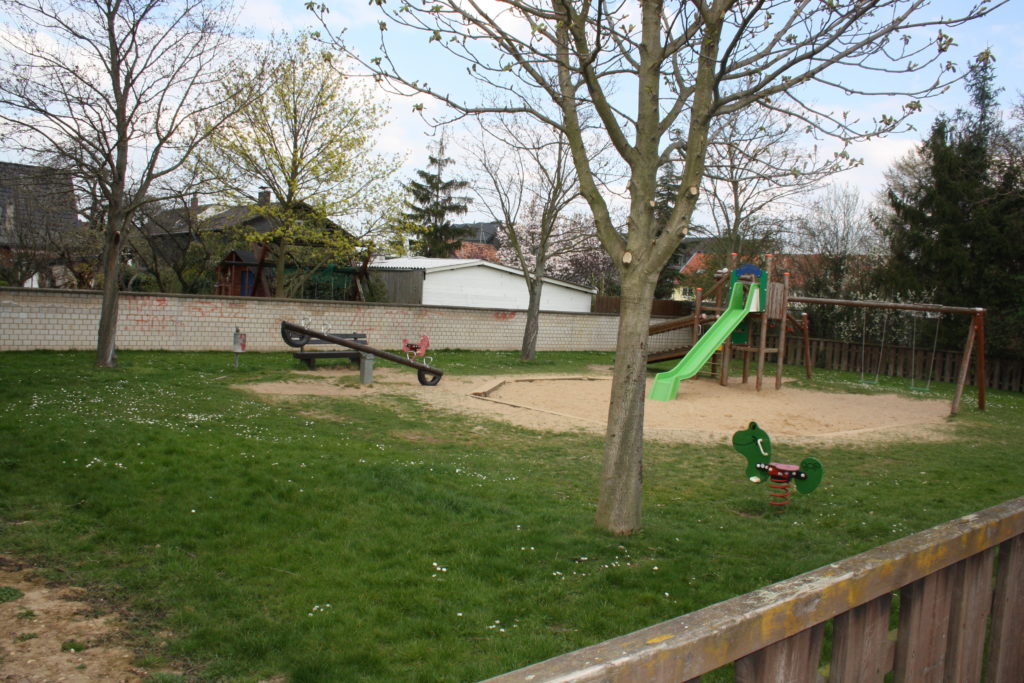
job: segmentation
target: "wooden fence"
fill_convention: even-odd
[[[652,303],[651,316],[680,317],[690,314],[694,303],[688,301],[683,301],[656,299]],[[607,314],[618,314],[620,309],[621,297],[616,296],[594,295],[591,312]]]
[[[746,683],[881,682],[890,671],[899,683],[971,682],[1020,683],[1024,678],[1024,498],[1018,498],[759,590],[645,629],[491,679],[497,682],[559,682],[674,683],[699,680],[699,676],[734,662],[736,680]],[[832,622],[831,658],[823,664],[821,657],[826,624]],[[896,631],[890,629],[891,618],[899,622]]]
[[[916,384],[926,385],[930,373],[931,381],[955,383],[962,351],[924,349],[890,345],[865,344],[824,339],[810,339],[811,357],[815,368],[864,373],[867,378],[874,378],[876,374],[889,377],[913,378]],[[989,388],[1020,392],[1024,391],[1024,361],[986,356],[986,382]],[[788,335],[785,360],[787,364],[804,365],[804,348],[798,336]],[[967,379],[968,386],[976,384],[975,366],[972,362]]]

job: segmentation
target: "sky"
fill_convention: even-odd
[[[991,49],[996,57],[997,83],[1004,88],[1001,99],[1006,110],[1024,86],[1019,85],[1024,69],[1024,0],[1013,0],[984,19],[948,31],[957,42],[950,52],[950,58],[963,66],[982,50]],[[957,84],[946,94],[923,102],[925,109],[911,120],[915,130],[881,139],[858,143],[850,149],[851,156],[863,159],[863,165],[837,176],[834,181],[858,187],[865,199],[873,198],[883,186],[885,169],[915,146],[927,132],[936,116],[969,104],[962,85]],[[412,178],[416,168],[424,168],[432,131],[412,109],[413,102],[406,98],[391,98],[391,122],[380,140],[382,149],[405,155],[406,161],[400,175]],[[379,36],[377,23],[384,17],[366,0],[325,0],[330,9],[329,18],[334,28],[345,27],[344,41],[365,55],[375,54]],[[282,30],[293,31],[315,26],[301,0],[249,0],[243,18],[257,35]],[[418,66],[429,65],[423,72],[432,84],[455,90],[465,86],[465,73],[462,68],[447,68],[423,36],[413,36],[398,43]],[[932,3],[933,11],[949,16],[963,10],[968,0],[937,0]],[[862,114],[868,117],[886,110],[893,103],[877,98],[858,102]],[[423,99],[430,111],[437,111],[437,105]]]
[[[1019,85],[1024,69],[1024,0],[1012,0],[988,17],[949,31],[957,42],[948,55],[963,67],[975,55],[989,47],[996,55],[997,84],[1004,88],[1001,99],[1006,110],[1024,87]],[[927,132],[937,114],[951,112],[969,102],[961,85],[957,84],[945,95],[922,102],[925,109],[912,120],[916,130],[882,139],[859,143],[850,149],[852,156],[863,159],[863,165],[837,176],[835,181],[856,186],[868,200],[883,186],[883,174],[893,161],[910,151]],[[406,161],[398,175],[402,181],[413,178],[416,169],[426,168],[429,146],[436,138],[435,133],[412,108],[414,102],[407,98],[393,97],[388,100],[390,108],[389,122],[379,139],[379,151],[399,155]],[[258,40],[276,32],[293,32],[320,27],[305,5],[305,0],[238,0],[244,2],[239,17],[240,29],[251,31]],[[344,41],[365,56],[375,54],[379,38],[378,23],[383,18],[369,0],[323,0],[329,8],[329,20],[333,29],[344,28]],[[398,51],[421,72],[416,77],[429,79],[432,85],[465,93],[468,86],[464,66],[443,61],[422,34],[399,38]],[[869,118],[892,107],[892,101],[877,98],[871,101],[859,100],[853,103],[855,113]],[[963,10],[968,0],[933,0],[933,11],[947,16]],[[426,104],[430,113],[440,113],[438,104],[422,98],[415,101]],[[480,220],[486,218],[478,211],[470,211],[469,220]],[[458,165],[457,151],[452,155]],[[852,103],[842,102],[846,109]],[[388,35],[395,37],[393,29]]]

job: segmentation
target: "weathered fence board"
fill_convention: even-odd
[[[737,661],[735,680],[739,683],[775,683],[779,681],[803,681],[812,682],[817,680],[824,625],[820,624],[749,655]]]
[[[833,645],[829,680],[833,683],[881,683],[894,664],[894,647],[889,638],[889,628],[892,594],[885,594],[876,599],[837,616],[833,622]]]
[[[991,608],[992,583],[995,549],[989,550],[964,560],[953,567],[953,583],[951,599],[950,624],[946,658],[946,683],[973,683],[981,680],[986,626]]]
[[[999,564],[997,583],[993,602],[994,606],[992,620],[988,680],[994,683],[1019,683],[1024,680],[1024,648],[1021,643],[1024,632],[1024,534],[1001,543],[998,560]]]
[[[950,589],[953,569],[947,568],[931,574],[904,587],[900,592],[900,616],[895,666],[895,679],[904,683],[935,683],[944,679],[946,649],[950,609]]]

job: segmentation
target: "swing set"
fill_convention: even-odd
[[[951,406],[951,416],[958,413],[971,362],[972,353],[976,355],[976,376],[979,410],[985,410],[986,382],[984,340],[984,308],[953,307],[936,304],[904,303],[834,299],[793,296],[789,300],[795,303],[857,307],[865,309],[862,318],[861,363],[861,382],[877,384],[881,374],[890,312],[909,312],[912,318],[911,333],[911,389],[915,391],[929,391],[933,375],[940,327],[944,315],[970,315],[971,319],[959,364],[955,391]],[[867,312],[869,308],[885,311],[882,323],[881,342],[873,380],[867,379],[865,370],[866,365]],[[918,319],[923,317],[936,319],[932,348],[926,372],[919,383],[917,378],[918,358]],[[810,363],[807,370],[810,374]]]
[[[940,330],[943,314],[937,313],[911,312],[910,316],[912,320],[911,331],[911,368],[910,372],[911,390],[925,392],[930,391],[930,387],[934,374],[934,368]],[[889,314],[886,310],[882,322],[881,336],[873,380],[867,378],[868,368],[867,347],[867,309],[865,308],[862,315],[862,328],[860,358],[860,383],[874,385],[878,384],[885,355]],[[917,320],[922,317],[936,320],[933,342],[927,369],[923,374],[924,386],[918,381],[917,370],[920,364],[918,360],[917,329]],[[922,349],[921,353],[926,354]]]

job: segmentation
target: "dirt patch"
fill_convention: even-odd
[[[93,605],[83,600],[84,591],[78,588],[49,586],[32,576],[33,571],[0,556],[0,586],[14,587],[23,594],[20,598],[0,603],[0,681],[7,683],[53,683],[134,682],[144,680],[148,672],[131,665],[135,654],[122,643],[116,617],[112,615],[95,616]],[[79,651],[77,645],[87,646]]]
[[[780,391],[768,387],[757,393],[753,383],[735,382],[724,388],[710,378],[682,382],[677,399],[669,402],[647,401],[645,409],[645,433],[648,438],[672,442],[728,442],[732,434],[754,420],[777,441],[813,445],[841,442],[846,445],[901,440],[941,440],[950,438],[953,430],[947,419],[949,408],[947,401],[914,399],[891,394],[861,394],[829,393],[784,386]],[[295,381],[247,385],[243,388],[265,395],[361,397],[368,400],[387,393],[411,397],[433,407],[488,418],[542,430],[603,433],[606,424],[611,386],[610,368],[595,366],[587,376],[537,375],[446,377],[435,387],[420,386],[411,370],[375,368],[373,385],[365,387],[346,384],[358,372],[341,366],[303,374]]]

